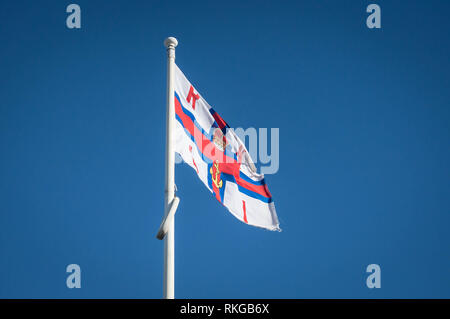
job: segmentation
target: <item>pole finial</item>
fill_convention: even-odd
[[[174,48],[178,45],[178,40],[174,37],[169,37],[165,39],[164,43],[165,47],[169,49]]]

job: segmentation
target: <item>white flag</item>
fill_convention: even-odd
[[[271,230],[280,230],[277,216],[273,200],[262,174],[258,174],[254,164],[244,144],[227,124],[203,98],[186,78],[179,68],[175,64],[174,73],[175,101],[175,128],[174,139],[175,151],[180,154],[184,161],[194,169],[198,176],[215,197],[219,201],[237,218],[247,224]]]

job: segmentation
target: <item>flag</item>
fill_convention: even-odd
[[[238,219],[247,224],[271,230],[280,230],[279,223],[272,197],[265,182],[264,175],[258,174],[255,166],[244,144],[217,112],[212,108],[187,79],[178,66],[174,65],[174,95],[175,117],[174,148],[184,161],[193,168],[200,179],[216,199],[220,202]]]

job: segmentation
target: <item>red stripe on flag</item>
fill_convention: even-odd
[[[248,223],[246,212],[246,205],[244,200],[242,200],[243,204],[243,218],[245,223]]]
[[[197,174],[199,174],[199,171],[194,159],[192,157],[193,163],[194,167],[195,166]]]
[[[212,115],[217,123],[220,129],[221,127],[221,129],[227,126],[227,124],[217,112],[213,114]]]
[[[267,185],[266,184],[262,185],[255,185],[248,182],[242,179],[238,176],[235,176],[236,182],[236,183],[245,188],[261,195],[267,198],[271,198],[272,196],[268,189]]]

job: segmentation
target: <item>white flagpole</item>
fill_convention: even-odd
[[[174,180],[175,166],[175,157],[173,145],[172,135],[174,128],[174,122],[175,118],[174,109],[174,95],[173,74],[175,59],[175,48],[178,44],[177,38],[169,37],[164,42],[164,44],[167,49],[167,81],[166,124],[166,143],[165,166],[165,216],[169,215],[169,209],[174,198],[174,194],[175,184]],[[174,299],[174,223],[175,221],[173,217],[169,222],[167,233],[165,237],[164,248],[164,286],[163,293],[165,299]]]

